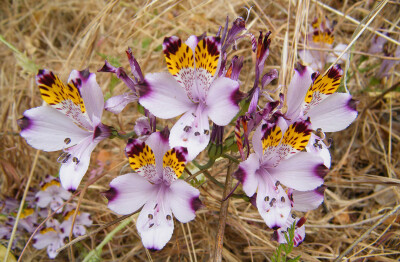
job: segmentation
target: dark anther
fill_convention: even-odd
[[[154,226],[154,223],[153,223],[149,225],[149,229],[150,228]]]
[[[80,162],[78,158],[77,157],[73,157],[72,161],[77,164]]]
[[[71,141],[71,139],[69,138],[65,138],[64,142],[65,144],[69,144]]]
[[[269,196],[266,196],[264,199],[264,201],[268,202],[269,200]]]
[[[191,128],[191,126],[185,126],[184,129],[185,132],[189,132]]]
[[[271,208],[272,206],[273,208],[274,203],[275,205],[276,199],[274,198],[273,197],[269,204]]]
[[[171,220],[172,219],[170,215],[167,215],[166,218],[167,220]]]
[[[153,219],[153,215],[152,214],[148,214],[148,218],[151,219]]]
[[[280,181],[276,181],[275,185],[277,188],[280,184]]]
[[[195,136],[199,136],[200,134],[200,132],[195,132],[194,134]]]
[[[210,134],[209,133],[209,130],[206,130],[205,128],[204,133],[206,135]]]
[[[285,200],[284,196],[283,195],[281,198],[281,202],[283,202],[284,204]]]

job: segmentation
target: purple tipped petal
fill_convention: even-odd
[[[311,191],[301,191],[293,190],[293,196],[292,194],[294,204],[293,207],[294,210],[305,212],[316,209],[323,201],[324,199],[324,192],[326,188],[326,186],[321,186],[316,189]]]
[[[78,143],[92,134],[80,128],[68,117],[57,110],[47,106],[42,106],[40,107],[33,108],[24,112],[24,117],[19,122],[21,129],[20,135],[25,138],[28,144],[37,149],[48,151],[55,151]],[[68,144],[65,143],[69,140]]]
[[[126,50],[127,57],[128,55],[129,62],[131,69],[131,71],[134,76],[138,82],[143,82],[144,80],[143,74],[142,73],[141,68],[139,64],[135,58],[134,57],[132,53],[132,52],[131,48],[128,48],[127,52]]]
[[[110,191],[105,192],[105,196],[109,199],[108,206],[111,210],[119,214],[128,214],[132,213],[136,211],[144,205],[148,200],[156,197],[157,190],[156,186],[155,186],[150,183],[144,178],[134,173],[130,173],[118,177],[112,180],[110,184]]]
[[[200,193],[199,190],[193,187],[184,181],[182,180],[176,180],[171,184],[169,193],[168,198],[172,212],[176,219],[183,223],[189,222],[195,218],[195,211],[201,206],[201,202],[199,198]]]
[[[208,114],[211,120],[218,125],[223,126],[227,125],[233,118],[237,114],[239,110],[238,102],[241,100],[242,96],[239,90],[239,86],[238,82],[225,77],[221,77],[216,79],[212,84],[206,99],[206,103],[208,107]]]
[[[324,182],[323,178],[327,173],[328,169],[323,165],[323,161],[321,158],[317,157],[312,154],[304,152],[300,152],[287,159],[282,160],[279,165],[273,168],[269,168],[268,171],[275,179],[279,181],[286,186],[294,189],[303,191],[310,190],[314,189],[319,186]]]
[[[244,162],[240,163],[238,170],[235,173],[236,178],[243,184],[243,190],[246,194],[248,196],[252,196],[256,192],[258,185],[258,181],[256,175],[256,171],[259,167],[259,159],[256,154],[250,154],[248,158]]]
[[[141,96],[139,99],[139,103],[142,105],[157,117],[165,119],[175,117],[191,109],[194,105],[189,99],[184,91],[176,81],[173,76],[168,73],[154,73],[150,74],[147,74],[145,78],[146,84],[146,89],[142,91]]]
[[[350,125],[357,117],[358,113],[355,109],[355,102],[350,94],[344,93],[335,93],[324,99],[321,103],[314,107],[308,112],[307,116],[311,118],[311,121],[313,129],[321,128],[325,132],[336,132],[344,129]]]
[[[296,220],[289,216],[284,226],[281,228],[275,231],[273,237],[274,240],[280,243],[286,244],[287,242],[285,236],[285,235],[291,226],[296,222],[295,228],[295,232],[293,241],[296,248],[298,246],[304,241],[305,237],[305,233],[304,218],[298,219],[300,218],[296,218]]]

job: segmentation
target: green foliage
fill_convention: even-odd
[[[300,255],[292,259],[287,257],[293,250],[294,246],[294,242],[295,228],[296,222],[294,222],[290,228],[289,227],[288,232],[285,232],[285,237],[287,244],[280,244],[277,248],[275,252],[273,254],[271,258],[271,261],[276,262],[297,262],[301,258]],[[284,254],[282,252],[283,250]]]

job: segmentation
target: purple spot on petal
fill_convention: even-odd
[[[81,71],[79,71],[80,77],[83,78],[81,79],[85,81],[89,78],[90,74],[89,69],[87,68]]]
[[[17,122],[18,126],[21,128],[21,132],[22,131],[30,127],[31,125],[31,120],[27,117],[25,116],[17,120]]]
[[[200,199],[198,198],[200,197],[195,197],[193,198],[192,198],[191,202],[191,206],[194,211],[196,211],[202,207],[203,205]]]
[[[320,74],[318,73],[320,72],[314,72],[315,73],[312,73],[311,77],[313,83],[316,79],[317,79]]]
[[[242,184],[246,178],[247,175],[245,170],[241,167],[239,166],[238,170],[233,174],[233,177],[240,181]]]
[[[144,97],[148,95],[152,92],[152,90],[148,82],[147,81],[143,81],[145,82],[138,84],[139,93],[140,97]]]
[[[347,104],[347,106],[351,109],[355,111],[357,111],[357,110],[356,108],[359,102],[359,101],[352,99],[350,99]]]
[[[170,132],[167,126],[160,132],[160,136],[163,141],[164,142],[168,142],[169,140],[169,136]]]
[[[76,190],[76,188],[72,187],[71,186],[68,190],[69,192],[74,193]]]
[[[111,188],[107,191],[100,193],[104,196],[110,201],[112,201],[117,197],[118,193],[118,191],[113,187],[109,187]]]
[[[238,89],[240,88],[238,88],[232,93],[231,98],[232,102],[236,105],[243,99],[245,95]]]
[[[300,74],[298,75],[302,76],[306,70],[306,66],[302,65],[301,63],[297,63],[297,64],[295,68],[295,70]]]
[[[273,230],[277,230],[281,227],[279,226],[275,225],[271,227]]]
[[[329,170],[324,164],[320,164],[315,167],[315,171],[316,175],[320,177],[320,178],[324,178],[327,174]]]
[[[150,250],[148,251],[155,252],[160,250],[154,247],[151,247],[146,249]]]
[[[343,72],[343,70],[342,70],[340,65],[338,64],[335,65],[330,69],[329,70],[327,73],[328,77],[332,79],[339,78],[342,76]]]

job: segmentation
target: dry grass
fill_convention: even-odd
[[[374,1],[325,1],[334,11],[326,9],[316,1],[207,1],[132,1],[48,1],[7,1],[0,6],[0,31],[6,40],[33,60],[37,66],[55,71],[65,80],[72,69],[88,68],[94,72],[103,65],[104,59],[100,54],[109,56],[128,68],[128,64],[124,51],[131,46],[145,73],[167,71],[160,46],[165,36],[176,35],[185,38],[192,34],[215,34],[228,15],[232,20],[247,13],[243,7],[255,4],[246,27],[256,36],[259,30],[272,30],[271,50],[265,70],[276,68],[289,78],[297,48],[303,47],[299,40],[304,34],[305,25],[317,15],[324,15],[337,22],[335,43],[350,43],[352,35],[357,28],[357,23],[339,14],[343,13],[360,22],[375,7]],[[400,200],[400,98],[398,92],[391,92],[382,99],[377,99],[378,95],[399,81],[399,73],[393,70],[391,76],[373,84],[369,82],[378,72],[381,58],[367,53],[371,38],[375,36],[375,30],[382,27],[391,32],[390,37],[395,42],[400,40],[399,29],[400,5],[398,1],[389,1],[366,30],[355,43],[347,77],[347,88],[360,102],[358,107],[361,114],[353,125],[344,131],[332,135],[334,142],[332,148],[333,166],[326,180],[327,188],[323,205],[307,214],[306,238],[302,245],[294,250],[294,255],[302,255],[302,261],[329,261],[334,259],[365,232],[382,216],[399,204]],[[23,69],[12,51],[0,43],[0,103],[1,108],[0,165],[1,196],[21,197],[31,171],[36,150],[28,146],[18,134],[19,130],[16,121],[29,108],[41,105],[42,101],[34,81],[34,74]],[[176,222],[174,236],[162,251],[146,253],[133,223],[103,248],[102,258],[106,261],[159,261],[208,261],[213,249],[217,229],[222,189],[207,181],[200,188],[205,208],[199,211],[195,221],[182,225]],[[231,199],[223,252],[225,261],[267,261],[277,244],[270,240],[272,231],[267,228],[255,208],[240,199]],[[92,229],[114,220],[117,216],[107,209],[105,199],[98,193],[107,189],[110,180],[120,174],[121,169],[127,162],[123,155],[124,141],[108,140],[100,144],[92,159],[92,168],[96,166],[94,159],[105,159],[110,163],[101,179],[89,187],[83,198],[81,209],[92,213],[95,225]],[[347,254],[348,261],[398,261],[400,257],[400,236],[399,219],[396,214],[377,226]],[[46,174],[56,174],[59,167],[55,153],[40,152],[37,163],[34,167],[31,186],[35,188]],[[243,92],[251,88],[254,74],[252,53],[248,41],[238,42],[239,50],[229,53],[244,56],[245,63],[241,76]],[[138,115],[134,104],[117,117],[105,112],[105,122],[130,132]],[[82,254],[96,247],[114,225],[73,246],[73,257],[79,261]],[[37,251],[29,245],[22,261],[43,261],[47,259],[45,251]],[[220,181],[224,183],[227,162],[221,161],[208,171]],[[97,78],[104,92],[109,92],[110,74],[98,73]],[[288,34],[288,63],[281,59],[286,31]],[[67,262],[73,258],[65,249],[56,259]],[[121,94],[127,88],[120,82],[113,91],[113,95]],[[396,48],[395,43],[388,43],[389,51]],[[286,75],[282,71],[282,65],[286,65]],[[198,158],[207,160],[205,153]],[[171,127],[173,122],[164,122]],[[277,81],[272,88],[279,86]],[[303,3],[298,7],[295,2]]]

